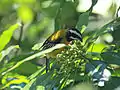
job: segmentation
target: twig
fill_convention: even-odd
[[[116,17],[120,17],[118,15],[120,9],[120,5],[119,8],[118,8],[116,13]]]
[[[12,67],[10,68],[6,71],[1,74],[4,75],[9,72],[20,66],[21,64],[27,61],[29,61],[37,57],[41,57],[43,55],[47,53],[49,53],[56,49],[60,48],[65,47],[65,44],[59,44],[49,49],[47,49],[45,50],[32,55],[22,60],[21,60],[16,64]]]
[[[20,35],[18,41],[18,45],[20,46],[23,34],[23,29],[24,25],[22,21],[21,23],[20,31]]]

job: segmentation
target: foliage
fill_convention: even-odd
[[[22,0],[0,0],[0,22],[1,26],[0,27],[1,31],[0,32],[0,65],[0,89],[11,90],[53,90],[78,90],[78,88],[89,90],[94,90],[98,89],[103,90],[112,90],[119,87],[120,80],[120,38],[119,34],[120,24],[120,19],[118,13],[116,4],[114,3],[115,6],[111,6],[112,10],[110,13],[113,12],[117,17],[112,16],[112,20],[111,20],[105,24],[102,23],[102,27],[90,28],[87,27],[96,27],[89,24],[94,22],[92,22],[91,17],[103,17],[100,15],[92,12],[94,7],[98,2],[98,0],[91,0],[92,3],[88,10],[84,12],[80,12],[76,10],[77,6],[81,3],[81,0]],[[60,29],[68,28],[69,27],[75,27],[82,32],[83,42],[73,41],[71,45],[66,46],[63,44],[59,44],[49,49],[42,51],[39,50],[40,46],[42,45],[43,39],[48,37],[53,32]],[[44,62],[42,62],[43,57],[48,53],[56,49],[62,48],[62,47],[66,48],[59,54],[54,58],[50,58],[50,70],[46,73]],[[96,19],[95,21],[97,22],[100,20]],[[87,89],[86,84],[88,87]]]

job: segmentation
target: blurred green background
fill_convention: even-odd
[[[21,45],[22,50],[27,51],[31,50],[31,47],[35,44],[43,41],[56,30],[63,29],[63,28],[75,26],[78,20],[79,15],[89,9],[91,5],[91,0],[0,0],[0,33],[1,33],[9,27],[17,22],[22,23],[23,23],[23,30],[22,37],[20,37],[21,28],[20,28],[14,32],[14,34],[10,44],[16,44],[20,43]],[[98,0],[97,4],[95,5],[93,9],[93,13],[89,19],[90,20],[88,25],[87,30],[96,30],[114,18],[115,18],[116,11],[119,6],[120,2],[119,0]]]
[[[120,6],[120,0],[100,0],[96,3],[94,3],[98,0],[0,0],[0,33],[1,37],[0,42],[1,43],[0,48],[1,53],[0,54],[0,66],[1,70],[0,71],[1,75],[0,76],[1,81],[0,85],[3,84],[7,86],[5,81],[4,81],[3,77],[7,77],[2,75],[2,72],[6,71],[6,70],[14,65],[21,60],[29,56],[34,53],[33,52],[32,47],[37,44],[40,43],[44,42],[52,33],[58,30],[63,29],[70,27],[77,27],[83,34],[83,42],[89,38],[92,34],[98,30],[103,29],[109,29],[113,31],[113,32],[102,34],[100,36],[94,43],[95,43],[94,48],[92,44],[89,49],[88,47],[88,52],[90,51],[94,52],[101,53],[103,49],[109,45],[110,45],[114,44],[119,47],[120,35],[119,36],[120,31],[119,28],[120,30],[119,20],[117,21],[116,19],[115,26],[113,21],[108,27],[102,28],[102,27],[111,21],[115,19],[120,16],[119,8]],[[26,77],[29,76],[35,72],[40,69],[43,62],[39,62],[39,58],[35,58],[34,60],[27,62],[26,62],[22,64],[14,70],[13,70],[11,75],[9,76],[20,77],[18,74],[26,76]],[[92,10],[92,14],[84,13],[92,6],[90,5],[94,6],[91,10]],[[84,29],[85,27],[85,31],[82,31],[82,25]],[[22,80],[27,83],[29,82],[24,80]],[[14,45],[20,45],[18,46],[12,46]],[[8,30],[10,32],[5,32]]]

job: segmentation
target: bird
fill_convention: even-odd
[[[74,28],[68,28],[66,29],[62,29],[55,32],[46,39],[44,43],[43,43],[41,47],[42,49],[40,50],[45,50],[55,46],[55,45],[59,44],[63,44],[68,45],[74,40],[78,40],[82,42],[82,35],[78,29]],[[55,58],[57,55],[58,54],[62,51],[64,50],[64,46],[63,48],[56,49],[49,53],[47,53],[47,57],[49,58],[52,57],[50,58]],[[46,73],[48,70],[47,66],[49,66],[48,63],[49,61],[46,57]]]

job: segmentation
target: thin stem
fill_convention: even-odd
[[[18,41],[18,45],[20,46],[23,34],[23,29],[24,25],[22,21],[20,29],[20,35]]]
[[[118,15],[118,13],[120,9],[120,5],[119,8],[117,10],[116,17],[120,17]]]
[[[1,75],[0,76],[3,75],[4,75],[9,72],[13,70],[19,66],[23,63],[27,61],[29,61],[35,58],[40,57],[41,57],[47,53],[49,53],[56,49],[61,48],[66,46],[63,44],[59,44],[49,49],[47,49],[45,50],[32,55],[22,60],[18,60],[20,61],[12,67],[7,70],[1,74],[0,72]]]
[[[50,68],[49,60],[46,56],[46,73],[48,73]]]

